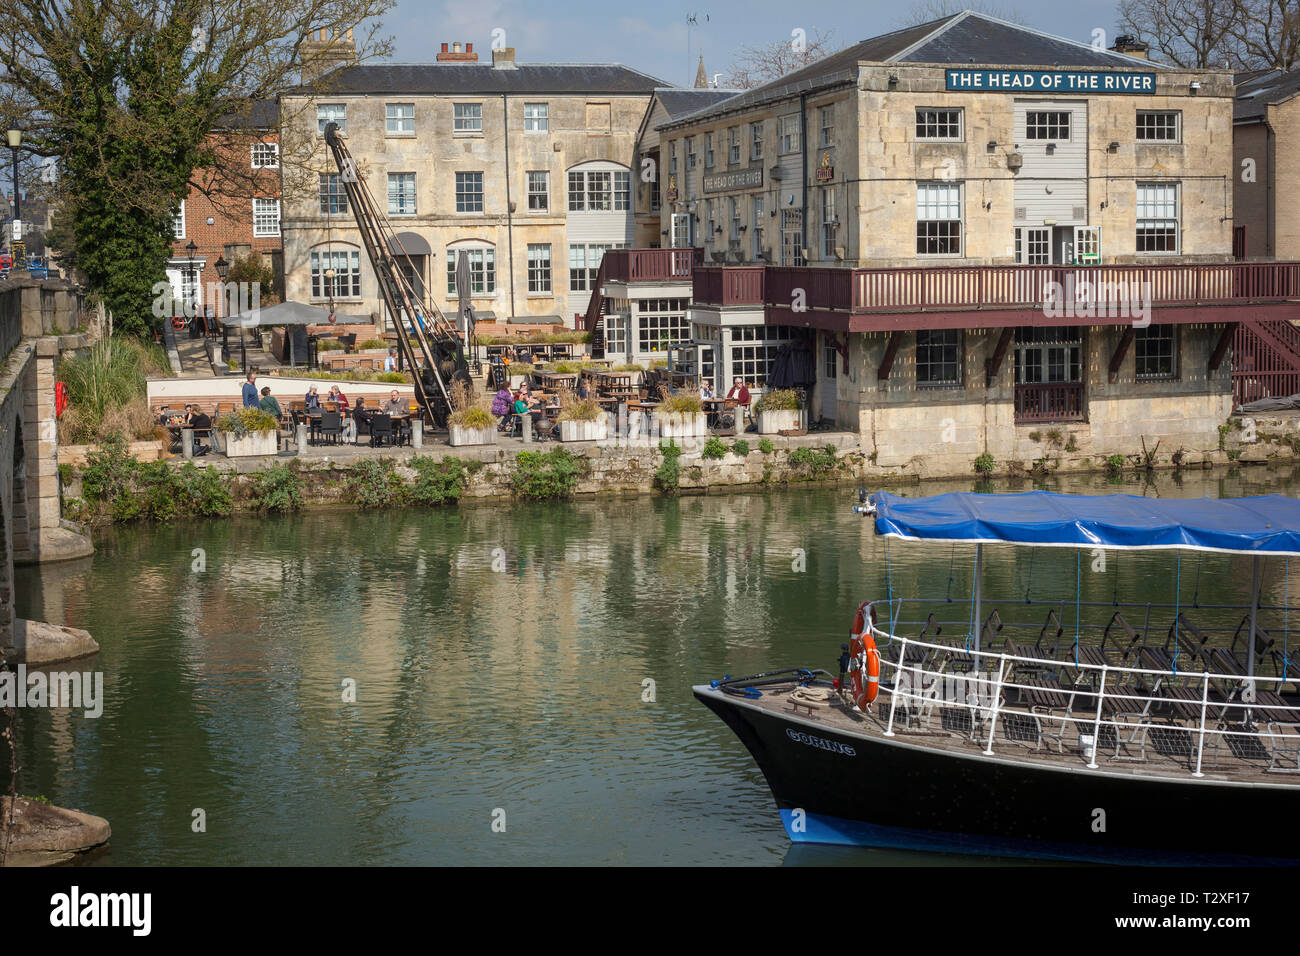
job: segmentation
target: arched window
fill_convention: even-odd
[[[462,249],[467,253],[471,278],[470,294],[473,298],[495,295],[495,247],[490,243],[480,240],[464,240],[446,246],[447,292],[448,298],[459,299],[459,293],[456,287],[456,272],[459,254]]]
[[[354,246],[336,243],[319,245],[310,251],[311,299],[356,299],[362,297],[360,249]],[[332,291],[330,287],[330,277],[325,274],[330,269],[334,271]]]
[[[593,161],[576,165],[567,171],[568,207],[569,212],[605,212],[630,210],[630,170],[626,167],[609,161]]]

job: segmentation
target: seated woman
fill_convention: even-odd
[[[305,408],[309,410],[320,407],[320,400],[317,387],[312,385],[305,394],[304,400]]]
[[[491,413],[499,418],[498,430],[505,430],[511,411],[512,397],[510,392],[507,388],[501,387],[494,396],[491,408]]]

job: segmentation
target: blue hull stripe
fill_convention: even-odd
[[[1292,860],[1243,856],[1176,854],[1119,847],[1044,842],[1009,838],[994,838],[888,826],[824,815],[805,814],[797,821],[793,809],[780,809],[781,820],[792,842],[1004,857],[1016,857],[1050,860],[1155,866],[1200,865],[1263,865],[1294,866],[1298,863]]]

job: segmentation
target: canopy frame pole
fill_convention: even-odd
[[[982,626],[981,619],[982,587],[981,589],[982,553],[983,545],[977,542],[975,553],[974,580],[973,584],[974,604],[974,648],[976,653],[980,653],[981,647]]]
[[[1261,579],[1261,559],[1259,555],[1253,557],[1252,584],[1249,635],[1247,651],[1247,678],[1253,682],[1256,651],[1256,628]]]

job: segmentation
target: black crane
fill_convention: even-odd
[[[452,384],[458,379],[472,385],[465,351],[465,342],[457,328],[447,320],[432,298],[417,291],[401,270],[392,248],[403,249],[387,219],[379,210],[352,158],[336,123],[328,123],[324,131],[325,141],[335,161],[384,300],[395,325],[402,358],[413,372],[417,400],[427,419],[444,428],[451,409]]]

